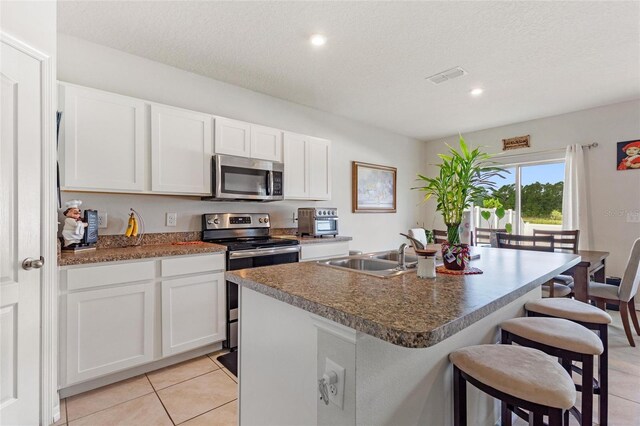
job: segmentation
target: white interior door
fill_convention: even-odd
[[[40,62],[2,41],[1,50],[2,63],[0,70],[1,87],[0,92],[1,139],[0,144],[0,234],[2,238],[0,264],[0,425],[34,425],[39,423],[40,343],[40,296],[41,274],[37,262],[31,270],[23,270],[22,261],[28,258],[39,259],[41,251],[41,134],[42,130],[41,109],[41,77]]]

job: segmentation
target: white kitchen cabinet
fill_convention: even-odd
[[[66,301],[66,383],[71,384],[152,361],[153,355],[154,285],[150,282],[120,287],[100,289],[69,294]]]
[[[59,273],[60,297],[59,347],[60,387],[66,388],[100,382],[105,376],[118,375],[118,380],[140,374],[136,369],[147,368],[144,363],[167,362],[166,358],[177,356],[188,360],[189,351],[216,350],[222,347],[221,343],[226,337],[225,302],[226,288],[224,276],[225,253],[206,253],[202,254],[82,265],[63,266]]]
[[[219,341],[225,339],[225,286],[224,273],[215,273],[190,277],[165,280],[161,283],[162,291],[162,356],[168,356]]]
[[[331,196],[331,148],[330,141],[303,135],[285,132],[284,137],[284,158],[285,172],[284,176],[285,184],[284,192],[287,199],[315,200],[329,200]]]
[[[221,117],[215,117],[215,154],[221,154],[232,155],[250,158],[251,144],[251,124],[244,122]]]
[[[200,195],[207,195],[211,193],[211,159],[213,152],[213,132],[212,125],[213,117],[207,114],[176,108],[153,104],[151,108],[151,165],[152,175],[151,188],[152,192]]]
[[[339,241],[337,242],[333,242],[305,244],[301,244],[300,261],[313,261],[328,258],[345,256],[349,255],[349,241]]]
[[[148,158],[146,154],[147,132],[147,117],[146,104],[142,100],[78,86],[60,85],[60,94],[63,105],[64,141],[61,147],[61,187],[66,190],[129,192],[145,191]]]
[[[251,125],[251,149],[250,156],[251,158],[282,162],[282,130],[256,125]]]

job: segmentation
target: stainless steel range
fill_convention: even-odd
[[[226,270],[235,270],[286,263],[299,262],[300,245],[296,239],[275,238],[270,235],[271,224],[269,214],[265,213],[215,213],[202,216],[203,233],[202,240],[227,246]],[[237,375],[237,354],[236,350],[238,346],[238,285],[227,281],[226,285],[227,295],[227,339],[224,346],[233,352],[218,359],[232,372]]]

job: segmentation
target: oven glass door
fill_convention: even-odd
[[[316,219],[316,232],[319,233],[333,232],[337,231],[337,219]]]
[[[268,196],[270,191],[269,186],[270,172],[266,170],[254,169],[233,166],[221,165],[220,169],[221,173],[221,185],[220,189],[223,194],[241,195]]]

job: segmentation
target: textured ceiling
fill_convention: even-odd
[[[640,98],[640,2],[264,2],[139,2],[63,1],[58,3],[58,31],[243,87],[375,125],[402,134],[421,139],[430,139],[627,100]],[[470,74],[435,86],[424,78],[455,66],[461,66]],[[307,40],[313,32],[324,32],[329,40],[323,48],[313,48]],[[469,97],[469,89],[479,86],[486,90],[480,98]]]

